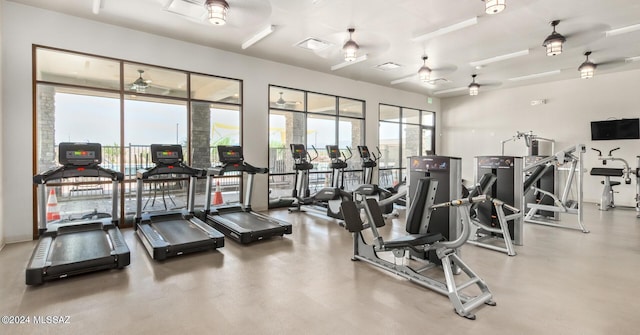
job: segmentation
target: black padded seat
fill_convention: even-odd
[[[610,176],[619,177],[623,176],[623,169],[621,168],[592,168],[590,172],[590,175],[603,176]]]
[[[414,246],[428,245],[432,244],[436,242],[444,240],[444,237],[439,232],[434,234],[425,234],[427,235],[419,234],[412,234],[401,237],[396,239],[390,240],[385,240],[383,246],[390,249],[397,248],[416,247]]]
[[[616,186],[621,184],[621,182],[615,181],[610,181],[610,185],[612,186]],[[604,184],[604,181],[601,181],[601,184]]]

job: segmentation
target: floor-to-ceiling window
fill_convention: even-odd
[[[361,177],[360,164],[356,146],[364,144],[364,101],[360,100],[276,86],[269,86],[270,102],[269,127],[270,189],[271,197],[292,196],[294,172],[290,149],[290,144],[305,144],[315,166],[310,175],[311,192],[330,185],[330,160],[326,149],[326,145],[338,145],[347,160],[348,166],[345,172],[345,189],[351,189],[360,183]]]
[[[134,182],[137,169],[152,166],[149,149],[151,144],[178,144],[182,146],[185,161],[194,167],[207,168],[217,161],[216,146],[220,144],[241,144],[242,84],[240,80],[202,74],[39,46],[34,46],[36,97],[34,124],[34,174],[57,166],[57,150],[59,142],[96,142],[102,145],[103,166],[123,172],[125,176],[121,196],[125,215],[131,215],[135,208]],[[65,180],[55,185],[63,217],[77,216],[91,210],[105,211],[103,207],[110,207],[110,184],[106,182],[87,187],[88,182],[83,180]],[[145,187],[145,207],[150,210],[185,206],[186,183],[178,180]],[[239,178],[233,177],[223,181],[239,191]],[[205,190],[201,185],[198,190],[202,196]],[[198,197],[195,206],[201,205]]]
[[[403,180],[405,176],[406,158],[410,156],[430,154],[435,154],[435,113],[416,109],[380,104],[379,109],[379,153],[380,157],[379,164],[379,184],[386,187],[391,186]]]

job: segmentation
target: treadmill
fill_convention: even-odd
[[[62,166],[34,176],[33,181],[37,185],[39,240],[28,263],[26,271],[26,285],[40,285],[46,281],[84,273],[115,268],[121,269],[130,264],[130,252],[118,227],[119,220],[118,201],[118,184],[124,177],[123,173],[101,167],[101,145],[97,143],[74,143],[64,142],[59,144],[59,162]],[[85,215],[81,220],[58,220],[47,223],[47,215],[46,184],[52,181],[77,177],[107,178],[112,180],[112,215],[100,213]]]
[[[208,169],[207,192],[205,214],[206,221],[212,226],[239,243],[244,244],[276,236],[281,236],[292,233],[292,227],[290,223],[275,219],[251,210],[251,200],[255,173],[268,173],[268,168],[258,168],[244,162],[241,146],[218,146],[219,159],[222,165]],[[243,204],[227,206],[218,206],[211,210],[211,196],[212,182],[215,176],[221,176],[228,172],[242,172],[248,174],[248,185]]]
[[[216,249],[224,246],[224,235],[194,216],[195,185],[197,178],[205,177],[207,171],[190,167],[183,162],[182,146],[173,144],[169,145],[157,144],[151,144],[151,150],[152,162],[156,164],[153,168],[137,170],[136,221],[135,228],[136,234],[142,242],[149,255],[155,260],[164,260],[169,257],[200,251]],[[142,200],[143,186],[145,182],[154,182],[153,177],[163,175],[186,175],[190,177],[187,203],[186,209],[147,213],[142,214]]]

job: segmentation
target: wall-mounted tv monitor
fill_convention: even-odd
[[[592,140],[611,140],[634,139],[640,139],[640,119],[636,118],[634,119],[621,119],[617,120],[595,121],[591,121],[591,134]]]

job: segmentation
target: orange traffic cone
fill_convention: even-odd
[[[60,220],[61,218],[58,206],[56,194],[54,189],[53,187],[50,191],[47,204],[47,221],[49,221]]]
[[[220,186],[220,182],[218,181],[216,181],[216,187],[213,198],[212,205],[219,205],[223,204],[223,200],[221,191]]]

